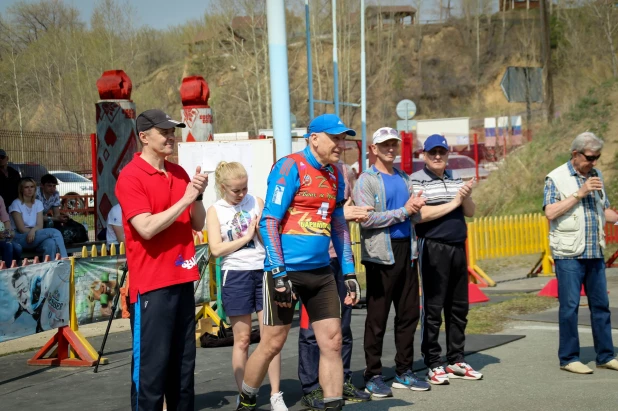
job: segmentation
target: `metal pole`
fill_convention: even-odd
[[[95,234],[95,242],[97,239],[97,235],[103,227],[99,227],[98,222],[98,213],[96,212],[98,203],[97,200],[98,183],[97,172],[97,137],[95,132],[90,135],[91,143],[91,163],[92,177],[94,197],[94,214],[93,214]]]
[[[278,159],[291,153],[291,129],[287,49],[285,15],[285,7],[284,0],[267,0],[267,16],[270,74],[272,115],[273,130],[276,147],[276,157]]]
[[[308,88],[309,110],[309,120],[311,121],[314,117],[314,107],[313,92],[312,69],[312,51],[311,47],[310,26],[310,21],[309,0],[305,0],[306,33],[307,64]]]
[[[335,115],[339,116],[339,111],[338,80],[338,64],[337,41],[337,32],[336,9],[336,0],[332,0],[332,21],[333,31],[332,35],[333,39],[333,68],[334,88],[333,92],[334,98]]]
[[[361,0],[361,24],[360,28],[361,32],[361,59],[360,63],[361,67],[361,129],[362,141],[361,145],[362,157],[362,163],[359,167],[359,171],[363,171],[365,169],[367,160],[366,133],[366,79],[365,56],[365,11],[364,0]]]
[[[478,142],[478,138],[477,133],[474,133],[474,150],[475,170],[475,175],[477,182],[479,179],[479,161]]]
[[[123,287],[128,269],[127,262],[122,267],[122,275],[119,281],[117,280],[115,288],[115,294],[112,305],[111,312],[100,350],[98,352],[98,357],[95,364],[94,373],[98,372],[99,365],[102,357],[111,326],[113,320],[118,306],[118,302],[120,297],[120,288]]]

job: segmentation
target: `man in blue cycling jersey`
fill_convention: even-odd
[[[264,329],[261,342],[247,362],[239,406],[236,410],[255,410],[256,395],[272,358],[281,351],[291,326],[297,293],[306,307],[320,350],[319,381],[324,393],[324,409],[334,411],[342,409],[343,368],[341,354],[342,335],[341,328],[341,305],[334,276],[330,267],[329,244],[331,240],[341,264],[348,295],[343,303],[354,306],[360,297],[360,287],[356,278],[348,228],[343,212],[345,183],[337,168],[332,165],[340,159],[346,136],[356,134],[354,130],[347,128],[337,115],[327,114],[316,117],[311,123],[306,137],[308,144],[304,150],[282,158],[274,166],[269,176],[264,209],[259,227],[266,251],[263,292],[264,298]]]

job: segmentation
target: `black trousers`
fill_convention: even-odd
[[[391,240],[391,241],[395,262],[392,266],[367,262],[363,263],[366,269],[367,287],[366,297],[367,301],[367,313],[365,326],[364,345],[366,363],[365,378],[368,379],[376,375],[382,375],[382,365],[381,360],[384,338],[391,304],[394,304],[396,314],[394,324],[396,353],[395,360],[397,373],[402,374],[413,367],[413,349],[414,335],[419,319],[419,284],[417,272],[412,265],[411,256],[411,240]]]
[[[194,376],[196,349],[195,334],[195,308],[193,292],[193,282],[171,286],[138,295],[138,301],[131,305],[131,324],[133,335],[133,347],[131,399],[132,411],[140,410],[149,411],[162,409],[164,396],[169,411],[181,410],[194,411]]]
[[[433,368],[443,365],[441,361],[441,347],[438,340],[442,319],[442,309],[444,313],[448,364],[464,361],[465,331],[469,307],[468,292],[468,277],[465,244],[445,244],[428,239],[420,238],[418,242],[419,246],[419,262],[421,274],[423,291],[422,312],[422,334],[421,349],[426,367]]]

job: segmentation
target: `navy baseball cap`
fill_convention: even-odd
[[[345,133],[351,136],[356,136],[356,132],[346,126],[338,116],[334,114],[323,114],[313,119],[310,124],[308,128],[308,133],[303,136],[307,139],[311,134],[323,132],[334,135]]]
[[[449,147],[446,140],[444,136],[437,134],[433,134],[428,137],[424,142],[423,151],[427,152],[431,150],[436,147],[441,147],[447,150],[448,152],[449,148]]]
[[[153,109],[142,112],[138,117],[136,121],[136,127],[138,132],[143,132],[155,127],[163,129],[169,129],[177,127],[181,128],[185,128],[187,126],[185,124],[172,119],[171,117],[161,110],[156,109]]]

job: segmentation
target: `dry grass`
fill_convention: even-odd
[[[471,309],[468,316],[468,324],[465,332],[472,334],[483,334],[496,333],[502,331],[511,316],[516,315],[530,314],[543,311],[558,305],[557,299],[546,297],[540,297],[533,294],[517,294],[516,298],[500,303],[477,307]]]
[[[531,254],[527,255],[490,259],[480,260],[476,263],[488,274],[504,271],[502,270],[522,269],[526,269],[530,270],[540,258],[540,254]]]
[[[579,133],[588,130],[607,140],[614,139],[609,134],[618,118],[614,118],[612,107],[615,101],[618,82],[607,82],[593,89],[552,125],[541,128],[535,135],[533,141],[509,155],[499,170],[492,172],[487,180],[482,182],[472,195],[477,203],[477,216],[490,216],[530,213],[542,212],[544,178],[546,174],[570,158],[569,149],[572,140]],[[618,188],[617,178],[607,181],[607,191],[611,202]],[[602,156],[614,159],[617,153],[614,144],[609,144]],[[601,169],[610,173],[617,168],[616,162],[601,164]]]

